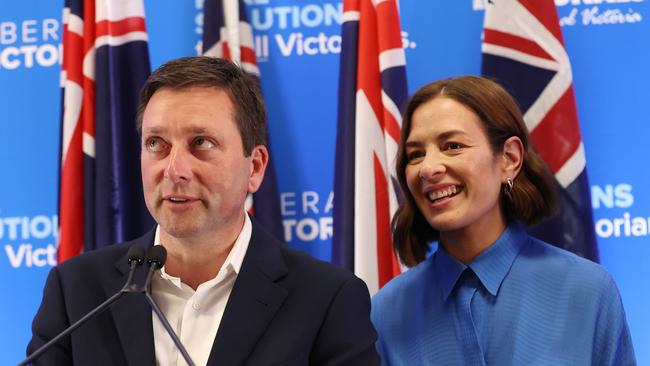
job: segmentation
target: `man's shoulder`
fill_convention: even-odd
[[[241,299],[263,298],[265,303],[278,305],[272,311],[272,320],[264,326],[263,334],[256,342],[254,354],[249,357],[249,364],[258,364],[271,358],[284,359],[286,364],[325,364],[329,363],[346,364],[373,365],[379,363],[373,346],[377,336],[369,320],[370,302],[368,290],[364,282],[349,271],[327,262],[315,258],[306,253],[289,247],[254,225],[250,245],[227,306],[232,306],[231,319],[249,319],[251,310],[246,307],[252,303]],[[270,305],[264,309],[271,309]]]
[[[84,253],[78,256],[69,259],[58,265],[59,272],[63,274],[71,272],[75,273],[91,271],[95,272],[108,266],[112,267],[116,263],[123,257],[124,257],[132,245],[150,246],[153,239],[152,232],[148,232],[141,237],[128,241],[111,245]]]
[[[313,288],[318,288],[322,290],[327,287],[336,288],[350,281],[361,281],[350,271],[328,262],[315,258],[309,254],[299,250],[290,248],[284,243],[275,238],[258,225],[254,223],[254,231],[252,240],[257,241],[256,245],[249,246],[249,250],[254,247],[259,253],[252,253],[257,259],[258,263],[262,261],[275,261],[283,263],[264,264],[265,266],[276,269],[282,265],[285,274],[281,280],[287,286],[297,286],[300,284],[307,284]]]
[[[334,281],[346,281],[352,278],[356,278],[353,273],[334,264],[316,258],[302,251],[283,246],[281,250],[286,261],[288,268],[292,271],[296,271],[302,275],[311,276],[325,276]]]

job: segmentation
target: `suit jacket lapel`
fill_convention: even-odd
[[[152,324],[152,312],[143,294],[137,293],[126,293],[111,307],[111,309],[117,332],[129,366],[155,365],[155,358]],[[106,290],[107,296],[111,296],[125,284],[129,270],[128,259],[125,251],[125,255],[115,263],[118,275],[110,281],[107,281]],[[153,243],[154,231],[151,231],[144,236],[134,241],[132,245],[139,245],[148,249]],[[143,285],[147,270],[145,264],[136,271],[135,284]]]
[[[286,275],[287,269],[277,240],[260,230],[253,221],[253,230],[249,246],[223,315],[207,364],[223,366],[243,364],[246,359],[251,352],[257,340],[264,332],[267,326],[287,296],[287,290],[275,282]]]

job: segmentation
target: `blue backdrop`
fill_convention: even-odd
[[[650,364],[650,264],[650,178],[645,161],[650,152],[650,112],[647,107],[650,55],[646,37],[650,32],[650,7],[645,0],[556,0],[574,73],[574,82],[592,192],[594,213],[602,264],[613,274],[622,294],[639,364]],[[59,82],[62,1],[26,0],[19,2],[3,1],[0,6],[0,155],[1,169],[0,191],[6,196],[0,204],[0,289],[4,299],[0,305],[1,343],[0,364],[15,364],[22,358],[30,333],[31,320],[40,301],[45,277],[55,258],[60,99]],[[285,237],[289,244],[329,261],[332,226],[331,210],[335,139],[339,41],[341,6],[338,1],[248,0],[249,17],[256,32],[257,52],[269,114],[271,135],[277,164]],[[482,0],[441,1],[401,1],[403,37],[406,49],[409,89],[411,93],[427,82],[444,77],[479,73],[483,10]],[[202,26],[202,1],[145,1],[152,68],[169,59],[196,54]]]

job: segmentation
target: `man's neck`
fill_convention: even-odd
[[[244,220],[238,225],[233,225],[231,230],[216,232],[210,235],[205,235],[201,237],[179,238],[168,235],[161,227],[160,234],[160,241],[167,250],[167,258],[165,266],[166,273],[172,276],[180,278],[181,281],[195,290],[199,285],[212,279],[216,276],[226,260],[243,228]]]

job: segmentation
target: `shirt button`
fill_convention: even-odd
[[[199,302],[193,302],[192,307],[195,310],[200,310],[201,308],[201,303]]]

